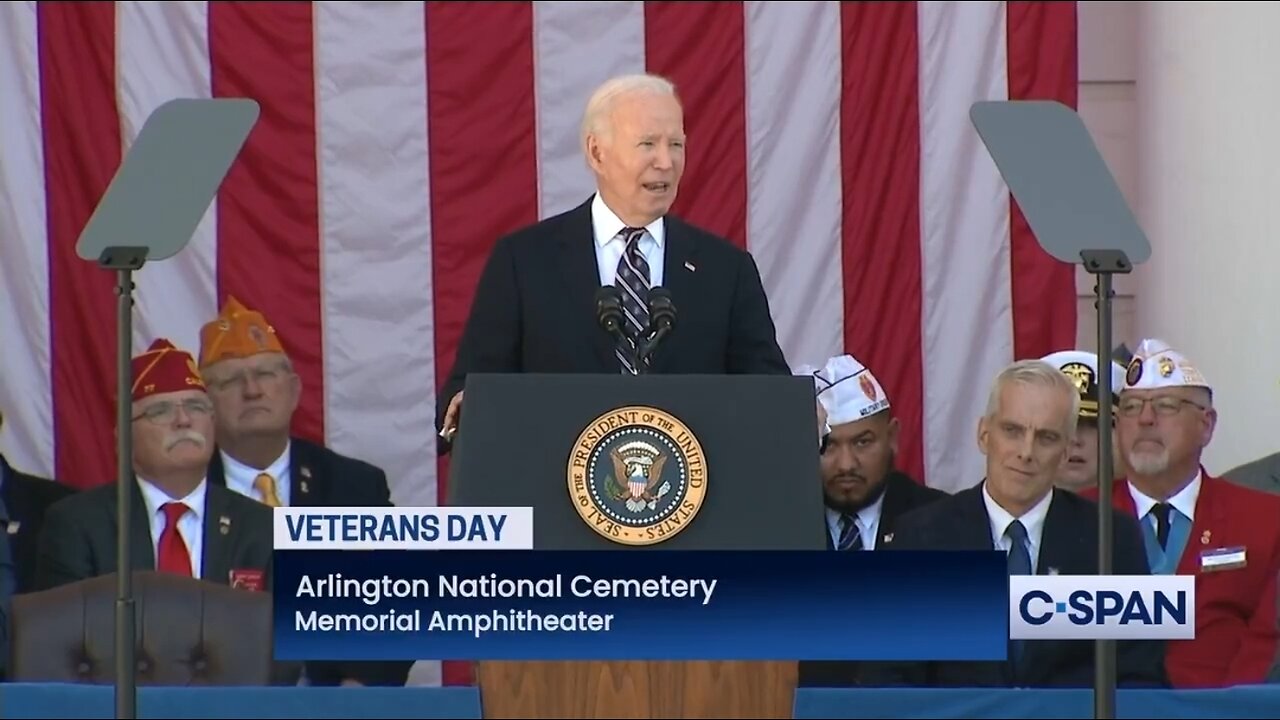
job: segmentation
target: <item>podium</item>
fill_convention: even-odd
[[[455,506],[533,506],[535,550],[681,551],[686,550],[825,550],[826,543],[813,383],[808,377],[728,375],[603,375],[475,374],[468,377],[463,415],[452,451],[448,503]],[[769,661],[480,661],[478,680],[485,718],[596,718],[791,717],[797,680],[797,660]]]

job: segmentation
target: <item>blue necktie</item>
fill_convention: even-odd
[[[839,522],[840,535],[837,546],[837,551],[857,551],[863,549],[862,537],[856,520],[852,517],[845,514],[841,514]]]
[[[650,272],[648,264],[639,248],[639,242],[645,232],[645,228],[624,228],[621,234],[624,242],[624,251],[617,267],[615,283],[621,292],[625,323],[624,333],[631,342],[629,347],[622,344],[616,348],[616,353],[625,371],[630,374],[638,374],[636,351],[643,343],[642,336],[648,325],[648,298],[650,286]]]
[[[1007,559],[1007,566],[1009,575],[1034,575],[1029,551],[1025,526],[1018,520],[1014,520],[1005,531],[1005,536],[1012,542]],[[1015,678],[1021,676],[1020,668],[1025,652],[1025,641],[1019,640],[1011,640],[1009,650]]]

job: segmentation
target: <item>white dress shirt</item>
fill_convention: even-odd
[[[282,506],[286,507],[290,506],[290,493],[291,489],[290,474],[291,442],[289,442],[280,456],[264,470],[258,470],[236,460],[220,450],[226,484],[228,488],[247,497],[262,502],[266,499],[263,494],[255,488],[255,482],[258,475],[263,472],[270,474],[275,480],[276,492]]]
[[[147,512],[154,556],[158,566],[159,556],[159,542],[168,522],[163,505],[172,502],[181,502],[187,505],[189,509],[178,522],[178,531],[188,549],[193,577],[203,579],[203,531],[206,506],[207,480],[202,480],[193,491],[184,498],[176,499],[171,497],[158,487],[140,477],[138,481]]]
[[[1187,485],[1167,501],[1172,507],[1188,519],[1194,521],[1195,510],[1202,481],[1201,472],[1197,469],[1196,475],[1192,482]],[[1135,504],[1136,515],[1142,523],[1150,525],[1152,529],[1156,530],[1156,521],[1154,517],[1150,517],[1150,511],[1159,501],[1147,495],[1139,489],[1130,481],[1127,485]]]
[[[597,192],[590,206],[601,286],[614,286],[617,268],[625,251],[625,243],[620,234],[626,225],[603,201]],[[665,225],[662,217],[645,226],[647,231],[639,240],[639,247],[649,266],[649,287],[657,287],[663,284],[664,270]]]
[[[982,489],[982,493],[990,523],[992,538],[996,547],[1008,553],[1012,547],[1012,541],[1004,534],[1014,520],[1020,520],[1026,531],[1028,543],[1028,551],[1033,571],[1038,573],[1039,565],[1039,554],[1042,544],[1043,530],[1046,516],[1054,494],[1052,490],[1039,502],[1020,517],[1016,518],[996,502],[989,493],[985,480]]]

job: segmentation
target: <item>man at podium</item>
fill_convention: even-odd
[[[598,190],[578,207],[498,239],[482,274],[452,369],[438,398],[437,427],[447,444],[460,425],[463,390],[468,373],[790,374],[779,344],[759,272],[752,256],[724,239],[669,214],[686,164],[683,111],[672,83],[654,75],[629,75],[607,81],[589,98],[583,123],[582,146]],[[652,317],[673,320],[670,332],[647,358],[638,350],[649,344]],[[612,307],[617,329],[605,330],[600,322]],[[670,294],[652,293],[659,286]]]

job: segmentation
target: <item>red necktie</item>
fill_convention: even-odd
[[[166,519],[166,525],[161,535],[158,545],[157,570],[163,573],[171,573],[191,577],[192,574],[189,551],[177,527],[179,521],[189,509],[186,504],[170,502],[162,506]]]

